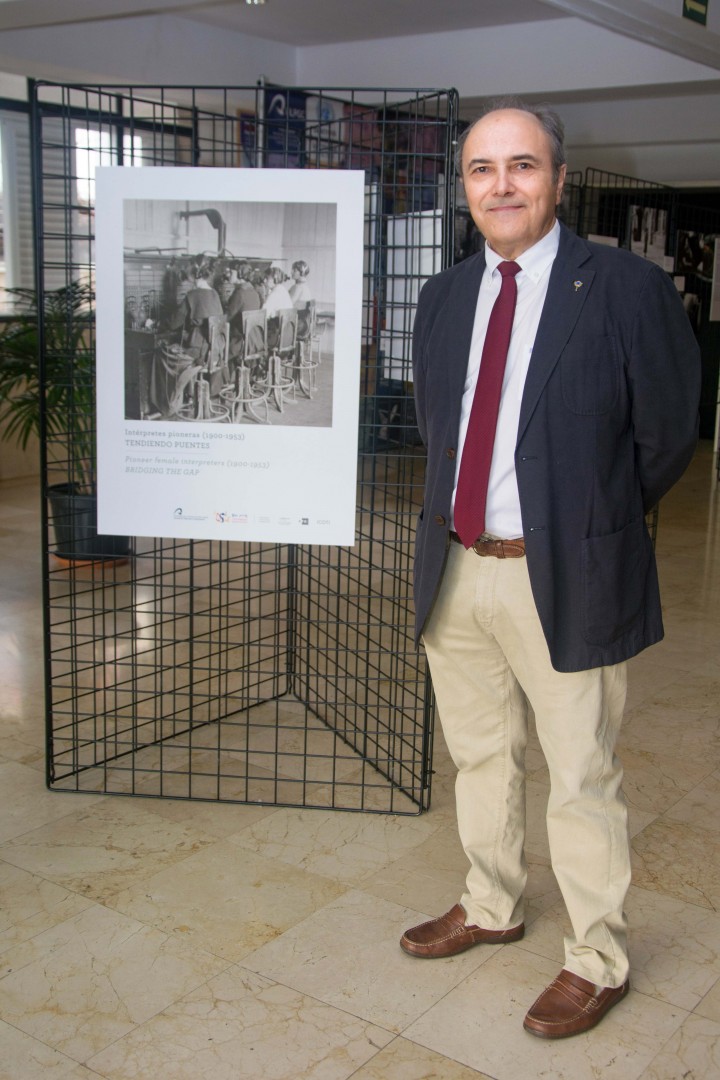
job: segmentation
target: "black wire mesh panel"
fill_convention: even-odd
[[[588,168],[585,174],[585,183],[581,193],[579,226],[578,231],[581,235],[626,248],[672,272],[674,265],[672,255],[674,241],[676,200],[673,190],[665,185],[603,170]],[[646,519],[653,546],[656,545],[660,507],[656,506],[647,515]]]
[[[410,574],[415,517],[421,501],[424,460],[416,434],[411,390],[410,339],[415,303],[423,280],[450,262],[453,202],[450,161],[458,105],[453,91],[288,90],[283,88],[89,87],[36,83],[32,106],[38,294],[45,403],[44,478],[47,495],[45,569],[48,783],[63,790],[414,813],[429,806],[432,703],[425,663],[413,646]],[[94,470],[94,165],[350,167],[366,171],[365,270],[356,544],[351,548],[106,537],[95,533]],[[143,402],[143,354],[152,357],[157,344],[148,330],[163,318],[176,251],[143,252],[126,276],[126,312],[133,321],[138,378],[126,380],[126,400]],[[318,328],[318,355],[327,328]]]
[[[583,189],[583,177],[581,171],[567,171],[564,185],[562,201],[558,209],[558,217],[574,232],[578,232],[581,214],[581,205]]]
[[[700,439],[712,439],[717,454],[720,431],[720,322],[712,309],[713,291],[713,264],[716,244],[720,241],[720,195],[716,192],[686,192],[678,193],[676,211],[674,216],[677,228],[672,238],[676,281],[681,290],[684,303],[698,340],[702,359],[702,375],[700,409]],[[720,455],[717,460],[717,474],[720,481]]]
[[[589,167],[586,171],[581,203],[582,210],[578,229],[579,235],[605,237],[645,257],[661,263],[666,255],[674,227],[673,216],[675,201],[673,189],[661,184]]]

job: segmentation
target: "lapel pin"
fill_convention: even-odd
[[[583,282],[579,280],[575,280],[573,283],[576,292],[578,291],[581,286],[582,288]]]

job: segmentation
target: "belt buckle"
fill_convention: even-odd
[[[484,557],[489,555],[493,555],[499,558],[504,558],[503,544],[502,540],[498,540],[489,538],[485,539],[479,538],[473,542],[473,549],[478,556]]]

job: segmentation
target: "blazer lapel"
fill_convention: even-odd
[[[593,257],[585,243],[562,225],[562,229],[559,249],[551,273],[547,294],[534,344],[523,395],[518,430],[518,442],[522,436],[548,380],[573,329],[590,292],[595,274],[586,264]]]

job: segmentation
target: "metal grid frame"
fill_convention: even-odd
[[[574,232],[578,233],[582,206],[583,184],[583,175],[581,171],[568,171],[565,178],[562,201],[558,210],[558,215],[565,225]]]
[[[450,262],[453,206],[451,151],[457,120],[457,94],[446,90],[272,90],[341,102],[342,118],[321,120],[298,141],[298,126],[264,118],[267,88],[74,86],[40,81],[30,86],[41,363],[44,372],[43,505],[47,785],[57,790],[418,814],[429,806],[433,707],[425,661],[412,642],[411,559],[415,517],[422,499],[423,459],[416,444],[409,389],[411,324],[420,283]],[[93,294],[94,221],[92,204],[79,198],[76,131],[92,132],[99,163],[121,163],[138,155],[150,165],[263,166],[271,146],[274,166],[365,168],[368,181],[356,545],[349,548],[133,538],[128,549],[94,533],[93,507],[50,508],[46,498],[59,482],[73,495],[94,470],[94,304],[71,306],[64,291],[78,280]],[[405,261],[403,295],[379,287],[400,246]],[[69,562],[53,555],[62,526],[71,539],[81,541],[84,558]],[[52,420],[55,392],[64,395],[69,420],[61,431]],[[59,329],[50,325],[48,302],[60,295]],[[415,227],[425,213],[441,223],[430,235]]]
[[[618,238],[619,245],[630,248],[631,208],[636,206],[643,210],[647,208],[664,211],[667,216],[666,236],[672,235],[674,223],[672,217],[675,204],[673,189],[665,185],[595,168],[587,168],[585,172],[578,226],[578,231],[581,235],[596,234]]]
[[[691,193],[684,192],[677,195],[677,207],[674,217],[676,228],[673,236],[676,273],[684,277],[684,301],[695,330],[701,352],[702,368],[700,411],[700,438],[712,438],[716,457],[716,474],[720,483],[720,345],[720,322],[710,320],[710,312],[713,288],[713,263],[714,246],[720,236],[720,200],[716,192],[711,195],[714,205],[709,205],[708,192]],[[694,250],[681,250],[681,238],[691,238]]]
[[[579,224],[578,231],[580,235],[594,234],[616,238],[621,247],[632,248],[631,240],[633,208],[638,208],[641,213],[647,208],[652,211],[664,211],[666,223],[666,235],[670,233],[670,223],[674,204],[672,189],[664,185],[594,168],[587,168],[585,174],[580,201]],[[659,506],[655,505],[646,515],[646,522],[653,547],[656,547],[659,518]]]
[[[684,278],[683,297],[694,327],[702,355],[702,383],[700,409],[700,437],[713,437],[717,453],[720,425],[720,403],[718,347],[720,343],[720,324],[709,321],[712,272],[707,266],[703,268],[684,263],[678,244],[684,235],[720,236],[720,209],[703,205],[701,193],[694,197],[665,185],[595,168],[587,168],[581,193],[578,233],[585,236],[591,233],[616,237],[622,246],[639,250],[632,237],[633,217],[638,225],[638,217],[647,211],[652,215],[662,214],[665,218],[660,229],[660,243],[653,252],[640,252],[658,259],[664,255],[668,260],[668,270]],[[658,506],[647,516],[653,544],[657,538]],[[720,453],[717,459],[717,474],[720,482]],[[697,302],[693,309],[689,302],[692,298]]]

